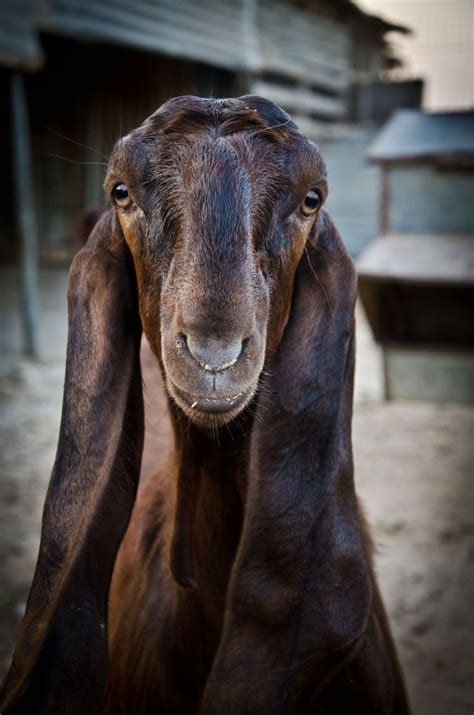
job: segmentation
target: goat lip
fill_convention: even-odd
[[[194,395],[185,391],[173,384],[173,388],[182,400],[186,402],[190,410],[196,410],[202,412],[214,413],[218,412],[221,413],[233,411],[236,407],[240,406],[242,402],[246,401],[249,396],[255,389],[254,383],[238,393],[228,396],[221,397],[205,396],[200,396]]]

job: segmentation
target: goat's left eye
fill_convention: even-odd
[[[303,203],[301,207],[302,212],[305,216],[309,216],[317,212],[320,207],[321,203],[321,198],[317,191],[311,189],[307,194]]]
[[[122,183],[116,185],[112,191],[112,196],[116,204],[121,207],[124,208],[128,207],[132,202],[128,189],[126,185]]]

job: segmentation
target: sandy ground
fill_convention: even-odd
[[[359,318],[354,441],[357,487],[372,526],[377,549],[376,566],[404,668],[415,715],[470,715],[474,710],[474,525],[473,518],[474,412],[467,407],[416,403],[383,403],[380,398],[381,373],[380,359],[361,314]],[[43,361],[34,363],[18,359],[19,331],[15,316],[15,272],[2,269],[0,279],[3,287],[0,329],[2,356],[0,376],[0,679],[7,668],[18,624],[21,618],[37,552],[42,504],[54,456],[58,431],[64,366],[65,322],[65,273],[45,270],[42,275],[42,300],[44,311]]]

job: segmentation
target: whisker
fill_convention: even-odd
[[[332,309],[327,292],[322,282],[319,278],[311,263],[306,244],[304,249],[307,259],[308,264],[311,271],[317,282],[321,288],[325,297],[330,312],[332,315]]]
[[[57,131],[51,127],[46,127],[48,130],[64,140],[91,151],[95,153],[103,158],[108,161],[108,156],[103,154],[93,147],[84,144],[66,136]]]
[[[108,151],[110,149],[109,148],[106,141],[103,139],[101,137],[97,132],[91,129],[89,129],[89,130],[99,142],[103,145],[104,149]],[[95,148],[94,151],[97,151]]]
[[[322,245],[318,242],[314,243],[311,240],[311,245],[313,246],[314,250],[320,252],[324,258],[326,258],[332,261],[337,265],[340,266],[341,262],[334,257],[330,252],[328,248]]]
[[[57,158],[73,164],[80,165],[92,165],[107,166],[109,165],[105,162],[80,161],[79,161],[71,159],[70,158],[55,154],[49,154],[49,156],[53,158]]]
[[[274,125],[266,127],[263,128],[251,133],[249,136],[252,137],[258,134],[259,133],[267,131],[285,126],[289,124],[289,123],[293,120],[289,119],[279,124]]]

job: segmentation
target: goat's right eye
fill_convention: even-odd
[[[307,217],[309,217],[317,212],[320,207],[321,203],[321,198],[318,192],[314,190],[310,190],[307,194],[303,203],[301,207],[302,213]]]
[[[124,208],[128,207],[132,202],[128,189],[126,185],[122,183],[115,185],[112,191],[112,197],[116,204],[121,207]]]

